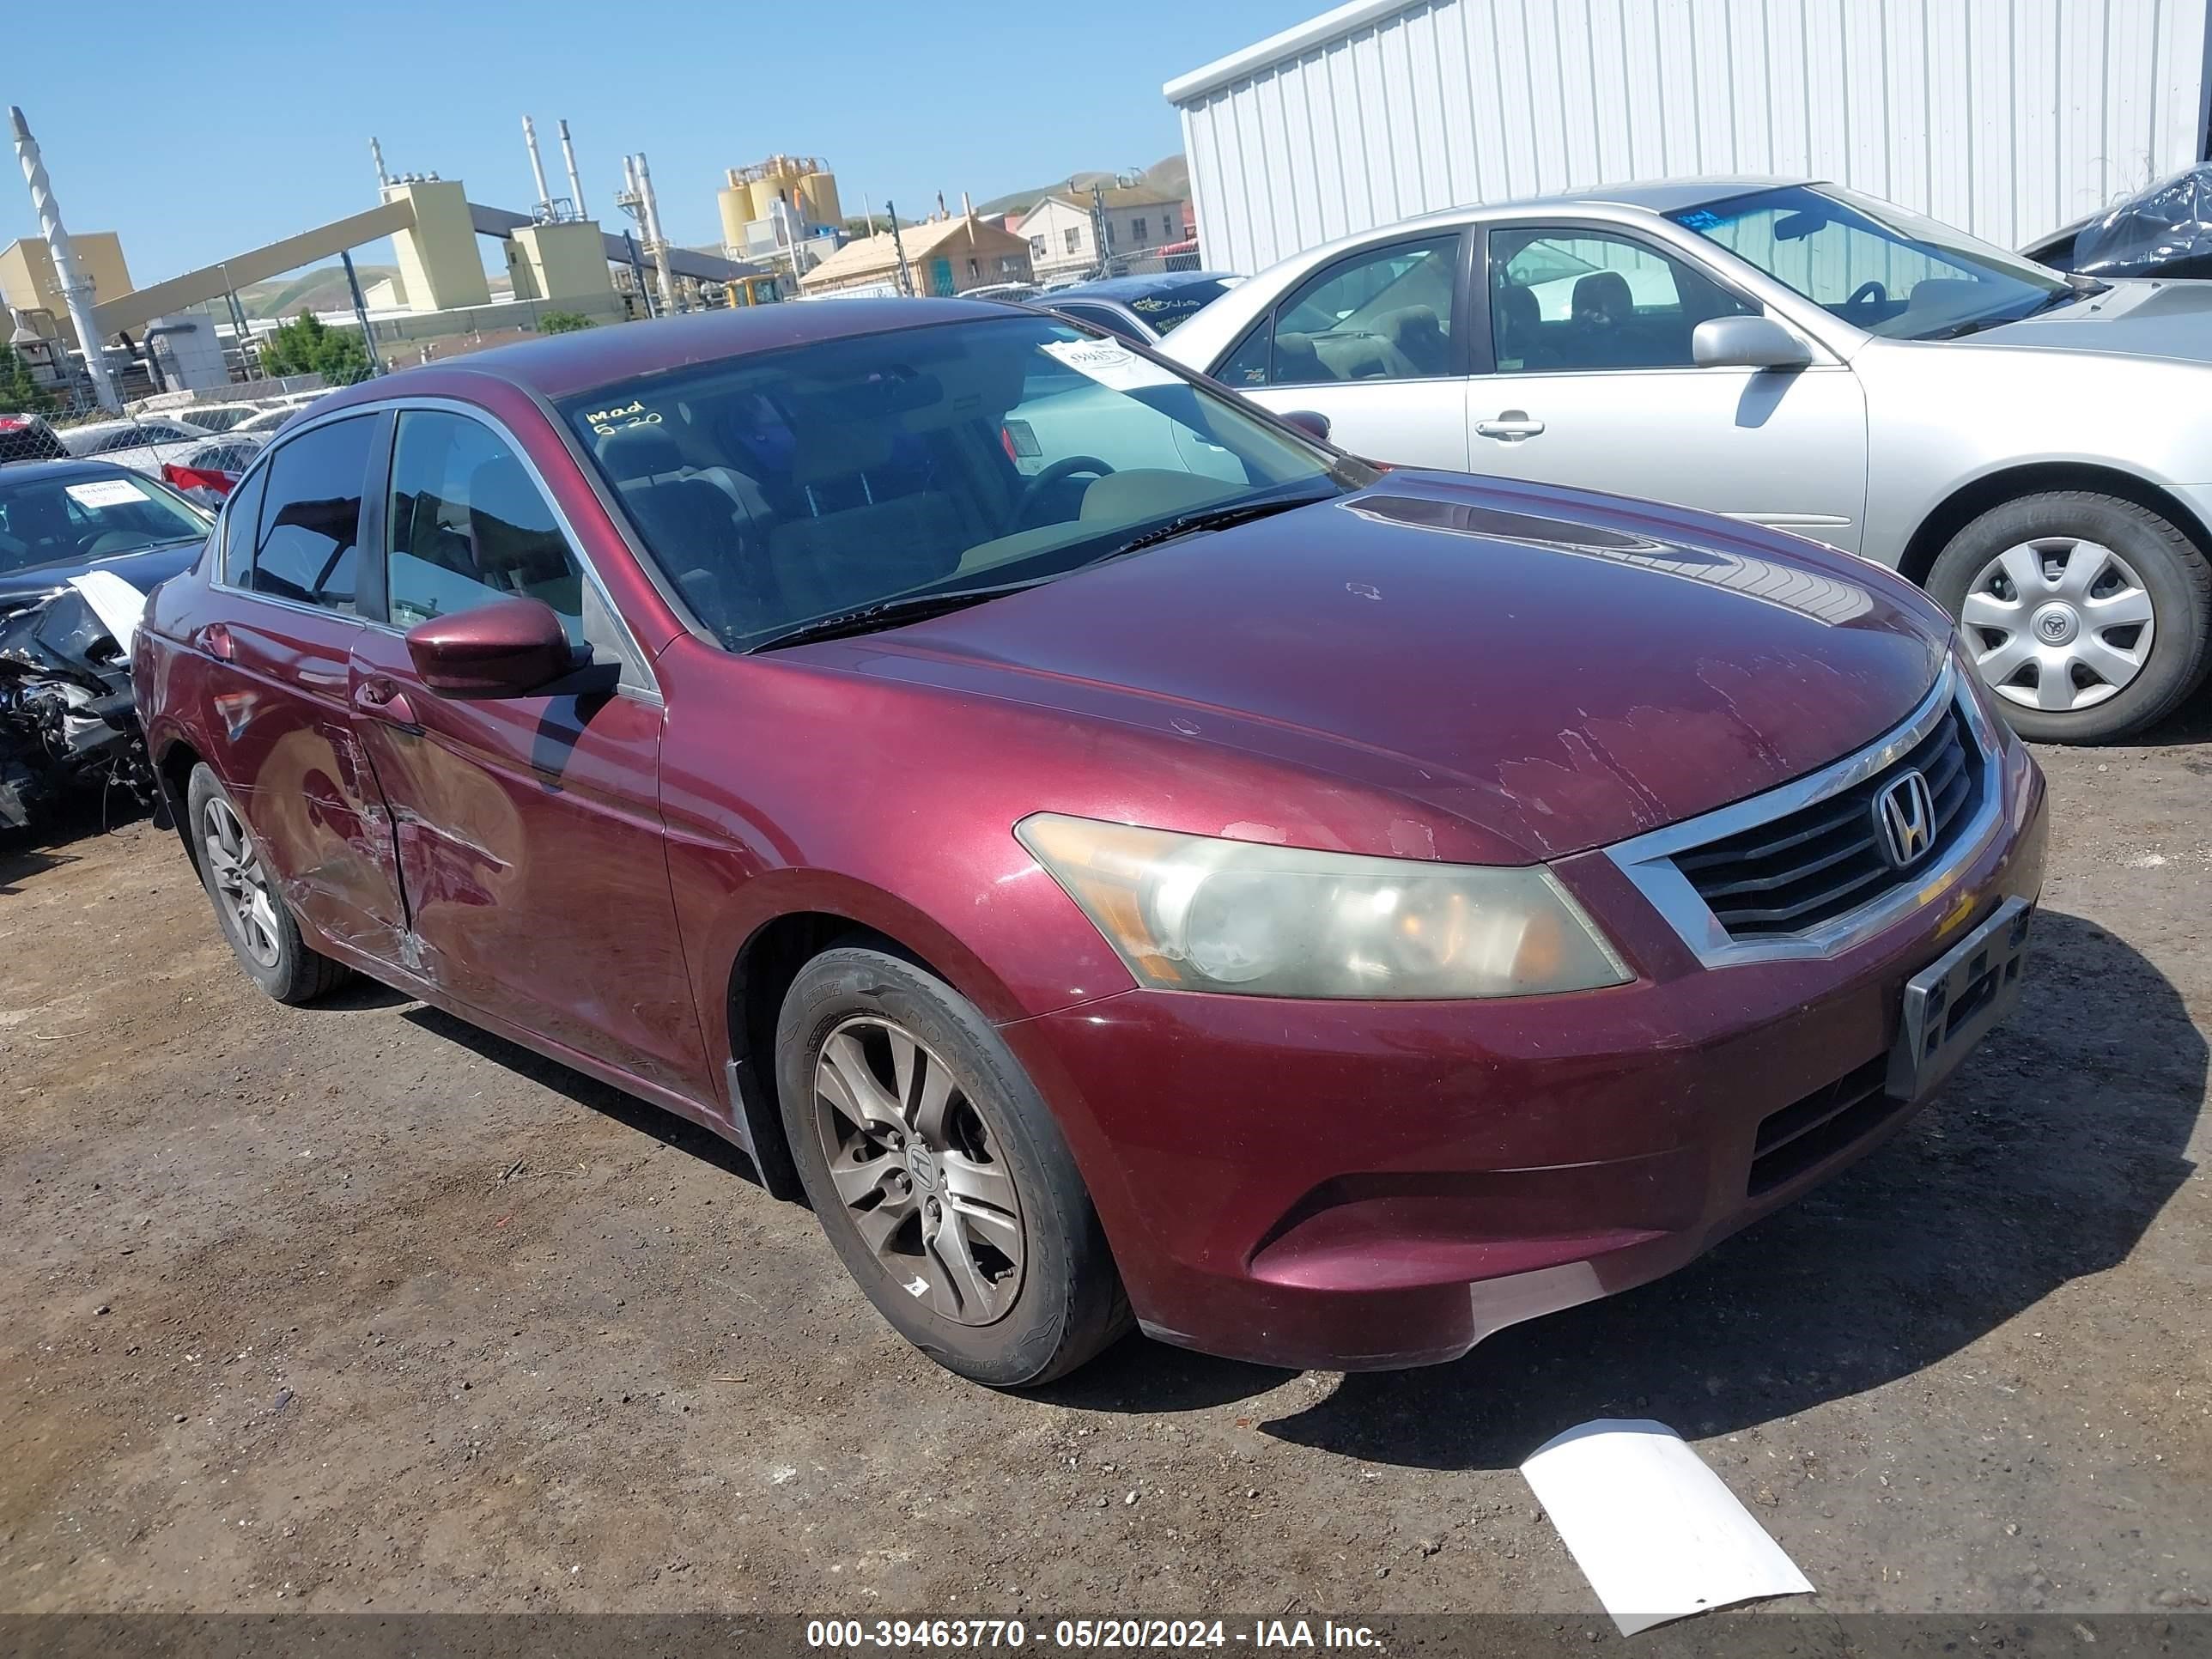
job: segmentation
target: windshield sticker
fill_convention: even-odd
[[[663,416],[657,411],[648,410],[641,401],[635,401],[629,405],[614,407],[588,413],[585,418],[595,434],[606,435],[629,428],[662,423]]]
[[[1673,216],[1678,223],[1694,231],[1703,232],[1716,228],[1723,222],[1722,216],[1709,210],[1699,209],[1679,213]]]
[[[123,479],[99,479],[64,486],[64,491],[69,498],[81,507],[90,509],[139,503],[145,498],[136,484]]]
[[[1068,367],[1108,387],[1121,390],[1182,384],[1177,376],[1119,345],[1104,341],[1085,340],[1075,342],[1048,342],[1042,346],[1044,351]]]

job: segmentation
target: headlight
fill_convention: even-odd
[[[1300,998],[1440,999],[1508,997],[1625,984],[1632,975],[1574,900],[1546,867],[1479,867],[1351,855],[1198,836],[1051,814],[1036,814],[1016,826],[1016,836],[1094,922],[1141,984],[1157,988]]]

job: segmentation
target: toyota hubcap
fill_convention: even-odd
[[[1961,606],[1960,621],[1982,677],[1998,695],[2022,707],[2051,713],[2086,709],[2111,698],[2140,675],[2152,646],[2154,623],[2152,601],[2138,576],[2123,558],[2102,544],[2069,537],[2051,537],[2020,544],[1988,562],[1976,577]]]
[[[275,965],[280,954],[276,902],[265,868],[248,832],[228,802],[220,798],[210,798],[202,812],[203,848],[217,897],[242,948],[253,961],[264,968]]]
[[[896,1023],[873,1016],[846,1020],[831,1033],[818,1054],[815,1077],[815,1119],[820,1146],[847,1220],[896,1283],[947,1320],[967,1325],[991,1324],[1011,1308],[1020,1287],[1025,1251],[1018,1194],[995,1137],[951,1066]]]

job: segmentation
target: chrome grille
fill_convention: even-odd
[[[1672,860],[1731,939],[1747,940],[1790,934],[1821,926],[1900,886],[1914,882],[1940,864],[1978,808],[1984,781],[1978,745],[1960,708],[1955,704],[1904,757],[1847,788],[1728,836],[1676,852]],[[1902,869],[1885,850],[1875,805],[1888,787],[1914,769],[1924,778],[1933,811],[1927,846]]]

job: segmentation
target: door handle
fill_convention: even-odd
[[[380,675],[364,679],[356,685],[354,693],[355,704],[362,713],[410,728],[419,725],[405,692],[394,682]]]
[[[1477,421],[1474,429],[1480,435],[1507,442],[1520,441],[1544,432],[1547,428],[1544,422],[1529,417],[1526,410],[1506,410],[1493,419]]]

